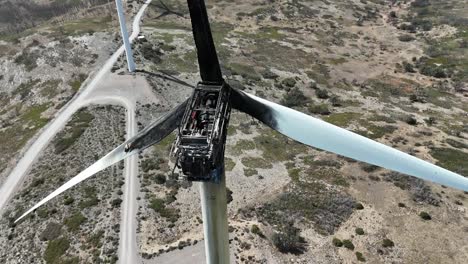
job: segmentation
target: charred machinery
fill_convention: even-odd
[[[185,177],[190,181],[212,181],[217,182],[223,169],[224,152],[227,129],[230,116],[230,98],[231,88],[226,84],[218,85],[199,83],[195,89],[190,99],[180,124],[177,138],[175,142],[173,152],[176,157],[176,165],[182,172]]]

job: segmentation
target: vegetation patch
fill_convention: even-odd
[[[394,172],[390,172],[382,175],[384,176],[384,180],[392,182],[397,187],[403,190],[408,190],[410,193],[412,198],[415,202],[422,203],[430,204],[436,206],[440,205],[440,199],[434,194],[429,186],[424,183],[424,181],[415,177],[408,176],[400,173]]]
[[[233,159],[229,158],[230,157],[225,157],[224,163],[225,165],[225,170],[228,171],[232,171],[236,164]]]
[[[460,150],[449,148],[435,148],[430,151],[431,156],[438,160],[436,164],[442,167],[447,169],[458,173],[462,175],[468,175],[468,167],[466,164],[466,158],[468,154]]]
[[[67,125],[63,131],[59,133],[59,134],[56,138],[53,143],[55,148],[55,153],[57,154],[61,153],[66,150],[73,145],[76,141],[85,131],[89,127],[91,123],[94,119],[93,115],[84,109],[81,109],[74,115],[72,119]]]
[[[329,109],[327,104],[310,104],[308,108],[309,112],[313,114],[328,115],[331,113]]]
[[[96,32],[100,32],[105,31],[111,26],[112,22],[112,18],[109,14],[108,16],[102,16],[95,18],[85,18],[77,20],[72,21],[68,21],[57,27],[58,26],[49,27],[51,37],[55,37],[61,40],[65,36],[81,36],[87,34],[93,34]]]
[[[267,162],[271,164],[276,162],[280,162],[284,161],[293,160],[296,155],[303,153],[307,151],[307,146],[301,144],[291,140],[277,132],[270,129],[264,130],[259,130],[260,135],[253,138],[257,148],[258,149],[263,152],[262,156]]]
[[[394,245],[395,245],[393,241],[387,238],[385,238],[382,242],[382,246],[385,247],[394,247]]]
[[[365,233],[363,229],[361,228],[356,228],[355,231],[356,234],[359,235],[364,235]]]
[[[356,255],[357,260],[361,262],[365,262],[366,260],[361,252],[357,252],[355,253]]]
[[[232,152],[232,154],[237,155],[239,155],[249,150],[254,150],[256,147],[255,142],[251,140],[242,139],[238,141],[237,142],[234,146],[231,147],[227,146],[228,151]]]
[[[40,105],[35,105],[28,108],[25,111],[20,117],[21,121],[24,124],[28,124],[33,126],[37,129],[42,127],[46,125],[49,120],[49,119],[41,117],[42,113],[48,109],[49,105],[47,104],[42,104]]]
[[[76,92],[80,89],[80,88],[83,82],[86,80],[87,76],[87,75],[83,73],[80,73],[76,75],[75,74],[72,76],[72,80],[68,81],[70,82],[68,83],[75,93]]]
[[[22,64],[28,72],[31,71],[37,67],[37,60],[40,56],[39,51],[35,50],[33,51],[30,49],[24,49],[20,55],[15,58],[14,62],[17,64]]]
[[[272,241],[275,246],[280,252],[285,253],[289,253],[297,255],[302,254],[306,251],[306,242],[304,238],[300,236],[300,231],[298,228],[294,227],[292,223],[289,223],[282,227],[280,231],[276,233],[274,233],[272,237]]]
[[[333,124],[340,127],[346,127],[350,125],[353,121],[357,120],[361,117],[361,113],[348,112],[344,112],[346,113],[335,113],[323,118],[325,121]]]
[[[101,248],[102,246],[102,241],[101,241],[104,236],[104,232],[103,230],[99,230],[96,232],[87,239],[87,245],[88,247]]]
[[[49,98],[47,99],[51,99],[57,95],[58,91],[58,87],[62,82],[62,81],[58,79],[56,80],[48,80],[40,84],[40,94],[43,96]]]
[[[271,163],[264,159],[259,157],[245,157],[241,159],[242,164],[247,167],[250,168],[254,168],[269,169],[273,167]]]
[[[299,181],[300,174],[301,170],[300,168],[288,168],[288,174],[292,181]]]
[[[257,41],[246,48],[252,51],[251,55],[251,59],[256,62],[256,64],[265,68],[270,68],[273,64],[278,70],[285,71],[295,73],[299,73],[298,69],[310,67],[310,62],[315,60],[316,58],[313,53],[308,53],[300,49],[297,49],[277,44],[272,45],[271,41],[265,40],[267,41]],[[318,80],[315,81],[319,82]]]
[[[432,219],[432,217],[427,212],[421,211],[419,215],[421,218],[422,219],[427,221]]]
[[[48,244],[46,249],[44,253],[44,260],[45,260],[47,264],[60,263],[59,258],[63,255],[64,255],[70,246],[70,243],[68,239],[64,237],[58,239],[50,241]]]
[[[307,156],[303,158],[305,164],[311,167],[333,167],[337,169],[340,169],[343,165],[342,163],[332,158],[327,158],[315,160],[309,156]]]
[[[331,77],[329,73],[329,67],[323,64],[315,64],[312,68],[312,69],[305,72],[309,78],[313,80],[317,83],[323,85],[328,85],[328,81],[329,81]]]
[[[449,138],[445,141],[451,146],[455,148],[461,148],[468,149],[468,144],[466,144],[462,142],[455,140]]]
[[[365,137],[373,139],[377,139],[382,137],[385,135],[390,134],[397,130],[398,128],[397,126],[389,125],[380,126],[372,124],[364,120],[359,120],[360,124],[367,130],[358,130],[355,132]]]
[[[259,225],[253,224],[251,227],[251,231],[252,233],[257,235],[263,238],[265,237],[265,236],[261,230],[258,226]]]
[[[242,76],[244,78],[248,80],[256,81],[260,81],[261,79],[260,75],[257,73],[253,66],[245,65],[247,64],[235,63],[230,63],[227,67],[231,72],[231,74],[236,75]]]
[[[173,223],[177,221],[178,220],[180,216],[179,214],[179,210],[177,209],[167,207],[167,200],[158,198],[151,198],[149,202],[149,208],[153,209],[156,212],[162,217],[167,219],[168,221]]]
[[[288,107],[297,107],[306,106],[306,104],[311,100],[304,95],[302,91],[296,88],[292,89],[286,93],[281,101],[281,104]]]
[[[343,242],[339,239],[335,237],[334,237],[332,241],[333,245],[336,247],[341,247],[343,246]]]
[[[355,248],[355,247],[351,240],[346,239],[341,242],[343,242],[343,246],[348,249],[350,250],[354,250]]]
[[[34,80],[29,80],[26,82],[22,83],[14,90],[12,94],[13,96],[20,95],[20,98],[21,100],[29,96],[31,92],[40,82],[40,80],[38,79],[32,79]]]
[[[349,184],[343,176],[339,171],[333,168],[325,167],[311,167],[307,172],[308,175],[318,180],[322,180],[329,183],[336,185],[347,187]]]
[[[253,176],[258,174],[258,171],[256,169],[248,168],[244,168],[244,175],[247,177]]]
[[[399,97],[408,96],[412,93],[415,88],[420,86],[418,84],[411,80],[389,76],[380,76],[380,78],[372,79],[367,80],[364,84],[367,89],[361,94],[365,96],[377,97],[383,102],[392,103],[392,99],[398,99]]]
[[[324,184],[314,181],[309,182],[297,181],[288,184],[288,191],[280,195],[272,201],[265,204],[262,208],[258,210],[258,217],[273,225],[282,225],[290,219],[304,220],[313,223],[316,230],[321,233],[326,235],[333,234],[340,224],[348,219],[354,208],[354,202],[353,198],[346,194],[338,192],[332,189],[328,189]]]
[[[98,204],[100,201],[97,196],[97,191],[95,187],[93,186],[86,186],[84,189],[84,199],[80,201],[78,205],[80,209],[83,209],[92,207],[98,205]]]
[[[81,212],[77,212],[70,217],[65,219],[64,222],[64,223],[68,228],[70,232],[78,231],[82,223],[84,223],[87,219],[86,217],[81,214]]]

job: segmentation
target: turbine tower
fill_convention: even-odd
[[[125,13],[124,15],[122,0],[115,0],[116,4],[119,21],[120,25],[121,33],[124,44],[126,56],[128,67],[129,72],[134,72],[135,70],[135,64],[133,58],[133,54],[130,43],[128,33],[126,26]]]

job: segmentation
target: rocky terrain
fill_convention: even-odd
[[[446,5],[431,1],[349,1],[345,3],[329,1],[232,1],[208,2],[214,36],[224,72],[232,85],[323,119],[466,175],[467,167],[462,158],[467,154],[466,62],[464,58],[467,26],[462,4],[456,1]],[[466,193],[446,188],[299,145],[272,131],[243,114],[234,113],[230,125],[226,156],[227,183],[232,201],[228,204],[232,247],[236,262],[256,263],[314,262],[325,263],[333,262],[462,263],[468,251],[457,246],[465,241],[467,232]],[[143,257],[150,260],[167,251],[177,250],[196,243],[203,237],[197,184],[175,181],[171,173],[173,164],[169,158],[170,139],[141,155],[140,246]],[[142,64],[151,71],[157,70],[177,75],[182,79],[191,79],[190,72],[196,72],[196,55],[190,35],[190,22],[183,2],[170,2],[169,12],[159,8],[148,16],[155,22],[145,24],[145,40],[138,44]],[[290,236],[297,241],[293,246],[280,244],[280,236]]]
[[[464,175],[468,175],[467,155],[468,151],[468,9],[462,0],[440,1],[430,0],[398,1],[368,0],[236,1],[206,1],[213,32],[224,74],[232,86],[296,109],[381,142]],[[468,230],[467,193],[402,175],[295,143],[243,114],[234,111],[231,118],[226,154],[226,167],[231,250],[236,263],[463,263],[468,257]],[[50,246],[68,244],[56,259],[78,262],[114,261],[118,232],[117,224],[120,168],[115,167],[62,196],[29,219],[40,231],[32,232],[33,226],[21,225],[22,231],[8,224],[20,210],[19,203],[26,207],[59,185],[57,177],[70,177],[120,141],[123,133],[122,110],[94,108],[84,112],[94,117],[62,154],[57,154],[57,142],[67,143],[67,135],[75,136],[72,130],[59,135],[36,165],[1,222],[0,260],[10,263],[29,261],[54,263],[47,251]],[[0,145],[6,150],[0,164],[4,176],[13,162],[11,158],[75,92],[74,80],[81,82],[115,45],[115,38],[109,30],[116,23],[93,23],[105,32],[91,33],[74,29],[76,33],[57,41],[52,40],[69,32],[64,22],[65,31],[21,37],[19,46],[7,39],[0,43],[1,66],[2,70],[0,99],[2,103]],[[157,263],[159,256],[169,251],[181,250],[203,240],[198,184],[187,182],[172,174],[173,162],[169,154],[174,134],[140,154],[138,232],[139,251],[146,263]],[[161,103],[138,104],[137,115],[140,129],[191,93],[185,84],[196,85],[198,69],[186,2],[173,0],[152,3],[144,21],[141,36],[134,44],[138,74],[147,77]],[[52,160],[71,159],[83,151],[87,153],[81,162],[67,164],[67,174],[51,175],[47,166]],[[99,188],[96,205],[78,210],[93,180]],[[34,240],[24,261],[16,260],[19,249],[29,238]],[[63,74],[51,97],[47,97],[47,83]],[[41,242],[41,231],[61,229],[58,235]],[[122,58],[112,71],[124,74],[125,65]],[[82,54],[82,66],[73,65],[74,54]],[[62,56],[52,55],[48,47],[56,51],[73,50]],[[135,10],[136,1],[129,1],[126,6],[129,13]],[[99,138],[91,139],[86,133],[99,132]],[[87,247],[96,236],[101,243]],[[41,215],[53,215],[48,221],[41,221]],[[106,180],[116,182],[112,186],[102,185]],[[116,125],[97,122],[101,118]],[[95,144],[102,144],[102,149],[94,149]],[[88,25],[82,21],[70,25]],[[15,133],[19,128],[29,133]],[[50,66],[56,57],[57,67]],[[84,222],[74,229],[75,222]],[[32,53],[35,63],[29,63]],[[20,139],[10,140],[12,134]]]
[[[18,193],[9,204],[0,222],[0,226],[5,235],[0,237],[1,248],[0,259],[1,263],[38,263],[42,258],[48,263],[115,262],[118,243],[120,216],[121,188],[124,183],[122,175],[123,162],[100,173],[96,177],[73,189],[39,209],[31,217],[15,225],[13,221],[26,209],[34,205],[45,193],[49,193],[92,163],[99,157],[107,153],[116,145],[124,140],[125,130],[125,117],[123,108],[110,107],[94,107],[83,109],[76,113],[63,131],[58,135],[44,152],[30,172]]]

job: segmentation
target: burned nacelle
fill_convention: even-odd
[[[190,181],[218,181],[223,169],[224,152],[227,129],[230,116],[230,97],[231,89],[227,84],[217,85],[210,85],[199,83],[195,89],[185,111],[183,118],[179,127],[178,135],[174,147],[174,155],[177,157],[176,166],[181,169],[184,176]]]

